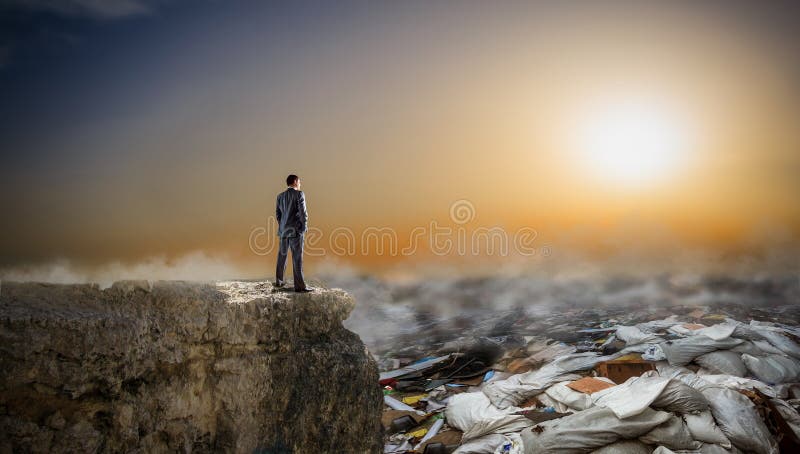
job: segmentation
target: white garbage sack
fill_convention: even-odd
[[[591,395],[595,405],[609,409],[619,418],[626,418],[637,415],[647,409],[654,400],[659,397],[671,379],[663,377],[632,377],[622,384],[596,392]]]
[[[516,433],[510,433],[508,434],[492,434],[467,441],[458,447],[452,454],[523,454],[524,451],[520,434]]]
[[[754,341],[757,340],[764,340],[763,336],[749,325],[727,317],[725,323],[734,325],[735,329],[732,335],[732,337]]]
[[[708,402],[701,392],[678,379],[670,379],[664,389],[650,405],[654,408],[666,411],[679,413],[683,414],[688,413],[697,413],[708,410]]]
[[[646,408],[643,412],[625,419],[618,418],[610,409],[602,407],[593,407],[583,411],[557,419],[543,422],[531,428],[523,430],[521,434],[526,454],[562,454],[580,452],[588,452],[608,445],[622,439],[631,439],[643,435],[670,418],[671,414]]]
[[[757,346],[755,342],[751,340],[746,340],[741,344],[738,345],[727,351],[735,352],[740,354],[745,353],[756,356],[763,356],[769,353],[765,351]],[[774,352],[769,352],[772,353],[776,352],[779,354],[783,354],[779,350],[775,348],[765,341],[760,341],[768,346]]]
[[[701,355],[694,359],[694,362],[706,369],[712,374],[723,374],[743,377],[747,375],[747,368],[741,358],[741,354],[728,350],[720,350]]]
[[[662,350],[670,364],[674,366],[684,366],[689,363],[695,358],[699,356],[716,350],[727,349],[731,348],[743,342],[742,340],[728,337],[720,340],[716,340],[704,335],[697,335],[691,337],[665,342],[660,344]]]
[[[752,379],[737,377],[729,375],[706,375],[701,378],[705,381],[706,386],[713,385],[721,386],[737,390],[740,389],[756,389],[770,397],[777,397],[777,393],[774,388],[760,381]],[[702,387],[697,388],[702,391]]]
[[[652,334],[645,333],[635,326],[618,326],[616,332],[616,337],[625,342],[627,346],[653,342],[659,339],[658,337]]]
[[[480,421],[462,434],[462,440],[468,440],[492,433],[499,433],[506,434],[520,431],[533,425],[533,421],[522,415],[506,415],[508,416],[494,418]]]
[[[455,394],[450,397],[447,409],[445,411],[445,416],[448,424],[464,432],[462,440],[468,440],[492,433],[500,433],[517,432],[532,425],[534,423],[524,416],[510,414],[521,410],[516,407],[508,407],[504,409],[500,409],[493,406],[486,395],[481,392]]]
[[[655,363],[656,370],[660,376],[665,377],[671,378],[675,378],[682,374],[693,374],[692,370],[687,368],[683,366],[674,366],[670,365],[667,361],[660,361]]]
[[[785,352],[771,344],[768,340],[754,340],[752,345],[754,345],[765,353],[763,354],[789,356]],[[756,356],[764,356],[762,355],[753,355]]]
[[[752,403],[748,398],[737,391],[727,388],[710,386],[703,389],[702,393],[707,399],[716,423],[733,445],[742,450],[759,454],[778,454],[779,452],[776,442],[772,436]]]
[[[562,381],[576,380],[582,377],[563,370],[553,363],[550,363],[537,370],[521,374],[516,374],[504,380],[499,380],[488,383],[483,386],[482,390],[496,407],[502,409],[517,405],[528,399],[541,393],[554,383]]]
[[[693,439],[705,443],[716,444],[726,448],[730,448],[731,444],[729,439],[725,435],[719,428],[715,422],[713,416],[710,411],[705,411],[697,414],[684,414],[682,416]]]
[[[668,329],[669,332],[683,336],[691,336],[696,334],[697,329],[693,329],[683,326],[686,324],[678,324],[674,325]],[[703,325],[699,325],[703,328],[706,327]]]
[[[657,371],[660,376],[679,380],[693,388],[699,390],[706,386],[708,386],[710,383],[687,368],[682,366],[671,366],[666,362],[658,362],[656,366]]]
[[[652,448],[646,444],[636,439],[632,439],[630,440],[623,440],[610,444],[592,452],[592,454],[652,454]]]
[[[548,388],[545,392],[546,395],[570,408],[574,410],[584,410],[592,406],[593,402],[591,396],[587,394],[573,390],[566,385],[572,382],[560,382]]]
[[[784,356],[774,355],[762,357],[757,357],[746,354],[742,354],[742,359],[748,370],[759,380],[769,384],[778,384],[798,381],[800,378],[800,362],[792,358]]]
[[[459,446],[452,454],[494,454],[499,446],[500,448],[507,438],[504,434],[490,434],[485,436],[466,441]]]
[[[795,358],[800,359],[800,346],[785,335],[782,329],[765,326],[754,325],[752,320],[751,323],[751,328],[763,336],[771,344],[785,353]]]
[[[570,411],[570,408],[564,404],[552,398],[545,393],[542,393],[535,397],[544,407],[552,407],[556,412],[561,413],[565,413]]]
[[[699,449],[702,445],[699,441],[695,441],[682,418],[678,416],[671,416],[666,422],[656,427],[649,432],[639,437],[639,440],[647,444],[654,445],[661,445],[673,450],[694,450]]]
[[[487,397],[482,392],[467,392],[452,395],[449,399],[447,408],[445,412],[446,419],[448,424],[462,431],[467,431],[479,421],[492,418],[505,416],[520,410],[516,407],[510,407],[506,409],[499,409],[493,406]]]
[[[718,324],[696,330],[694,334],[697,335],[703,335],[708,337],[714,340],[720,340],[725,339],[731,337],[734,332],[736,328],[736,324],[723,323]]]

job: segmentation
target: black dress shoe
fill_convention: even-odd
[[[314,289],[309,287],[304,289],[299,289],[295,290],[295,292],[300,293],[308,293],[313,291]]]
[[[271,285],[273,285],[273,287],[280,288],[284,286],[286,284],[282,282],[275,282]]]

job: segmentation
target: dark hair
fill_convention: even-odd
[[[290,186],[294,184],[299,178],[297,175],[291,174],[286,179],[287,186]]]

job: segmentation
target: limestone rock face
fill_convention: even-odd
[[[22,284],[3,282],[0,291],[0,452],[175,452],[346,453],[382,451],[380,420],[382,401],[376,364],[357,335],[341,326],[356,304],[346,292],[322,288],[306,295],[274,290],[268,282],[189,283],[185,282],[125,282],[104,290],[95,285]]]

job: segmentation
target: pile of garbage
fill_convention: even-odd
[[[693,307],[667,315],[664,310],[630,309],[626,312],[581,310],[580,316],[558,313],[521,323],[511,317],[503,335],[438,339],[390,351],[378,358],[385,405],[382,421],[385,430],[384,453],[532,454],[549,453],[751,453],[764,454],[800,452],[800,329],[791,317],[783,318],[777,311],[743,319],[744,309],[733,311]]]

